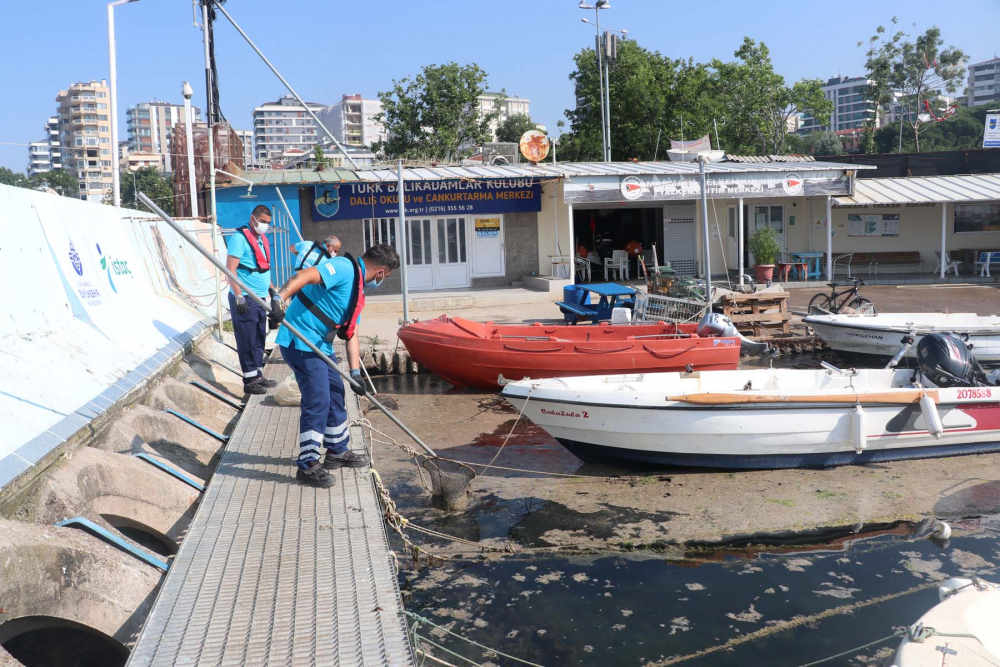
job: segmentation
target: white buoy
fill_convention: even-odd
[[[861,405],[856,405],[855,410],[852,414],[852,441],[855,451],[859,454],[865,449],[866,443],[866,416]]]
[[[947,540],[951,538],[952,530],[949,524],[940,520],[935,520],[931,526],[932,531],[931,533],[931,537],[941,540]]]
[[[928,432],[939,440],[944,430],[936,404],[929,395],[925,393],[920,400],[920,406]]]

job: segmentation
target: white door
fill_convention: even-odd
[[[739,267],[738,244],[738,212],[736,206],[727,206],[726,232],[727,238],[726,244],[727,250],[727,261],[729,267]]]
[[[754,205],[752,208],[751,223],[750,228],[751,233],[758,228],[769,226],[774,230],[778,244],[783,254],[786,250],[785,241],[785,230],[784,205]]]
[[[503,276],[505,272],[503,221],[502,216],[493,216],[489,217],[474,217],[473,222],[473,230],[474,234],[472,238],[473,258],[473,276],[478,277],[490,277]]]
[[[434,267],[434,287],[439,289],[468,287],[470,283],[470,275],[468,257],[468,246],[467,219],[463,217],[436,218],[436,233],[434,237],[436,252]]]
[[[407,277],[408,289],[421,290],[433,289],[434,285],[432,219],[406,219],[408,233],[407,240]]]
[[[665,205],[664,230],[665,251],[664,258],[678,275],[687,276],[694,276],[696,260],[695,229],[695,207],[693,202],[678,202]]]

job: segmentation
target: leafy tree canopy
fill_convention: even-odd
[[[427,65],[413,80],[407,77],[393,83],[393,89],[377,94],[383,106],[376,119],[385,125],[387,139],[375,143],[372,150],[389,158],[420,158],[450,160],[491,139],[490,124],[498,118],[500,110],[499,99],[490,114],[480,114],[479,96],[486,91],[487,74],[475,64],[462,65],[451,62],[441,65]]]
[[[529,116],[522,114],[515,114],[500,123],[496,131],[497,141],[504,142],[519,142],[522,135],[528,131],[538,129],[537,125],[531,120]]]
[[[171,182],[155,167],[149,166],[133,171],[123,170],[120,175],[120,194],[122,207],[138,210],[149,211],[137,198],[136,191],[143,192],[168,214],[173,215],[174,195]],[[109,194],[102,202],[106,204],[111,204],[113,200]]]
[[[22,173],[13,171],[7,168],[0,167],[0,184],[33,189],[49,188],[55,190],[59,195],[77,198],[79,197],[79,187],[77,179],[70,173],[61,169],[53,170],[29,177]]]

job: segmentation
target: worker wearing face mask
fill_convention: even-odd
[[[270,281],[271,251],[266,233],[271,220],[271,211],[266,205],[258,205],[253,210],[248,224],[237,229],[227,242],[227,268],[235,273],[246,286],[263,300],[272,295],[272,310],[279,321],[283,310],[281,300],[274,298],[275,292]],[[276,386],[275,381],[264,378],[262,372],[267,316],[266,310],[248,297],[238,285],[231,284],[229,294],[229,306],[243,378],[244,391],[249,394],[266,394],[267,388]]]
[[[365,292],[378,287],[386,277],[399,267],[400,259],[395,249],[385,244],[378,244],[368,249],[357,261],[349,253],[320,262],[316,266],[299,271],[277,292],[277,298],[288,305],[285,320],[296,328],[325,354],[335,360],[333,341],[338,337],[345,341],[350,374],[357,384],[351,388],[360,395],[372,389],[361,376],[360,344],[356,332],[365,300]],[[283,358],[292,369],[301,392],[299,445],[296,480],[306,484],[323,487],[331,486],[334,482],[327,470],[343,467],[360,467],[368,465],[368,457],[350,451],[350,426],[346,409],[344,384],[341,376],[282,325],[276,339]]]

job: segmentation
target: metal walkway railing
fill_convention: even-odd
[[[200,507],[172,564],[128,663],[130,667],[193,665],[331,665],[414,665],[396,575],[373,482],[366,469],[343,469],[332,473],[337,483],[329,490],[300,485],[294,480],[298,438],[298,407],[282,407],[267,395],[250,397],[203,497]],[[274,353],[265,371],[267,377],[280,381],[290,370]],[[358,416],[357,402],[349,391],[348,409],[353,422]],[[351,427],[353,447],[362,447],[361,428]]]

